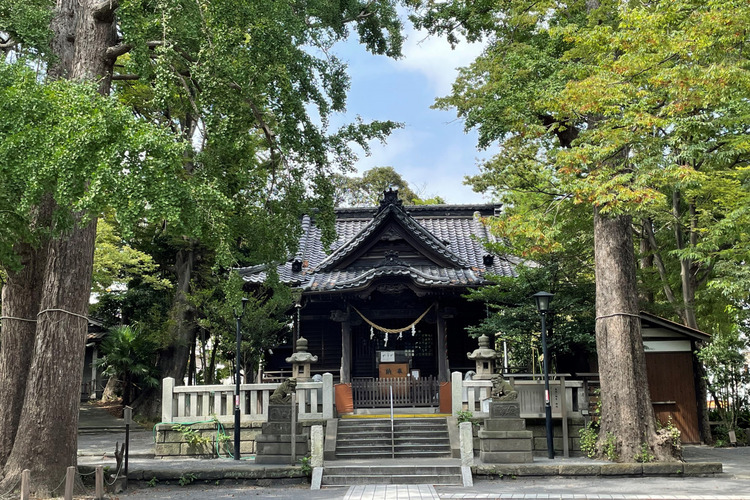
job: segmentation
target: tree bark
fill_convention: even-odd
[[[654,256],[651,252],[649,242],[646,236],[647,233],[650,229],[651,221],[647,218],[643,218],[641,221],[641,236],[639,244],[640,258],[640,268],[643,270],[648,270],[654,267]],[[654,302],[654,293],[649,290],[639,290],[639,295],[642,301],[649,304]]]
[[[111,376],[108,381],[103,391],[101,401],[112,401],[116,399],[121,392],[121,384],[117,376]]]
[[[196,329],[192,319],[192,308],[187,299],[191,286],[191,281],[193,277],[193,271],[197,255],[194,248],[178,250],[175,261],[175,266],[177,278],[177,284],[174,303],[170,314],[172,327],[170,333],[171,344],[160,356],[161,377],[173,377],[178,385],[183,383],[190,354],[190,350],[196,335]]]
[[[4,466],[0,490],[5,491],[16,484],[23,469],[31,469],[36,496],[49,496],[57,488],[68,466],[76,465],[78,414],[82,373],[96,229],[96,221],[81,223],[83,214],[77,214],[75,227],[69,232],[52,238],[46,246],[46,253],[27,265],[41,274],[41,295],[30,308],[38,311],[34,342],[34,349],[14,444]],[[57,0],[51,27],[53,34],[51,45],[54,59],[50,65],[49,77],[99,81],[99,92],[107,96],[113,62],[105,56],[106,50],[117,41],[113,14],[117,1]]]
[[[52,490],[58,486],[68,467],[76,464],[78,415],[88,310],[96,223],[92,222],[84,227],[75,229],[71,235],[54,239],[50,242],[35,340],[34,353],[16,439],[4,470],[5,475],[0,490],[12,487],[24,468],[30,469],[37,495],[47,495],[61,492]]]
[[[0,409],[0,472],[12,450],[22,411],[28,376],[34,352],[33,348],[42,287],[44,249],[39,250],[27,245],[18,245],[23,267],[19,272],[8,272],[7,280],[2,289],[2,309],[3,323],[0,332]]]
[[[159,352],[158,370],[162,378],[172,377],[179,386],[183,384],[191,349],[198,330],[193,320],[193,311],[187,299],[190,289],[194,266],[197,260],[198,253],[195,249],[195,242],[191,242],[191,247],[177,251],[175,259],[175,270],[177,277],[177,284],[174,301],[170,313],[171,326],[169,332],[170,344]],[[161,413],[161,391],[156,389],[147,389],[140,394],[133,405],[140,414],[154,417],[158,417]]]
[[[607,442],[614,442],[614,450],[618,461],[631,462],[641,453],[643,444],[657,460],[674,460],[671,443],[657,435],[647,380],[645,359],[637,299],[635,251],[632,236],[631,217],[623,215],[608,217],[595,209],[594,227],[596,277],[596,335],[602,402],[600,433],[598,447],[601,454],[612,458],[612,454],[607,451]]]

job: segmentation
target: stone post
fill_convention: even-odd
[[[313,425],[311,428],[311,458],[310,463],[311,467],[323,467],[324,440],[323,425]]]
[[[463,422],[459,424],[460,451],[461,455],[461,464],[464,466],[472,466],[474,461],[473,450],[473,424],[470,422]]]
[[[334,397],[333,377],[331,373],[324,373],[323,376],[322,403],[323,419],[333,419]]]
[[[460,372],[453,372],[451,376],[452,406],[452,414],[455,418],[459,411],[463,410],[462,397],[463,381],[462,376]]]
[[[162,395],[162,412],[161,421],[166,423],[168,422],[172,422],[173,416],[173,392],[175,381],[172,377],[163,378]]]

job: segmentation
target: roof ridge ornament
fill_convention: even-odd
[[[393,205],[400,208],[403,208],[403,202],[398,196],[398,189],[388,188],[388,190],[384,190],[383,197],[380,202],[378,213],[379,213],[386,209],[388,206]]]
[[[410,267],[406,262],[399,258],[399,252],[394,250],[387,250],[384,252],[384,256],[382,260],[373,267],[377,268],[387,266],[397,266]]]

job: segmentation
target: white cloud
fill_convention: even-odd
[[[416,30],[409,24],[402,58],[397,60],[369,54],[353,40],[339,46],[337,52],[349,65],[352,82],[347,113],[333,118],[334,124],[351,120],[354,115],[360,115],[365,119],[388,119],[403,122],[405,128],[393,131],[385,146],[376,141],[371,141],[372,156],[361,155],[355,166],[359,173],[376,166],[393,166],[413,188],[426,196],[440,195],[450,203],[485,203],[486,199],[463,184],[463,176],[477,173],[476,158],[488,155],[476,149],[476,132],[464,133],[462,121],[456,119],[455,112],[429,109],[435,98],[448,95],[457,74],[457,68],[469,65],[483,50],[482,44],[459,43],[454,51],[442,37],[427,37],[425,32]]]
[[[404,57],[391,63],[396,68],[403,71],[413,71],[422,74],[427,80],[436,97],[441,97],[448,94],[458,73],[457,68],[468,66],[482,51],[485,46],[481,43],[469,43],[462,41],[453,50],[444,37],[430,36],[423,30],[416,31],[411,25],[407,31],[407,38],[403,50]]]
[[[356,166],[359,174],[374,167],[385,166],[392,166],[398,171],[403,170],[403,159],[418,154],[420,140],[418,132],[413,129],[399,129],[392,133],[389,137],[385,146],[379,142],[371,142],[371,156],[366,156],[362,152]]]

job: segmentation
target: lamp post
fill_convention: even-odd
[[[234,424],[234,460],[240,460],[240,373],[240,362],[241,340],[241,320],[244,314],[248,299],[245,297],[242,298],[242,307],[240,312],[234,311],[236,323],[236,350],[235,373],[236,388],[235,393]]]
[[[553,294],[542,291],[533,295],[536,301],[536,305],[541,317],[541,330],[543,361],[543,373],[545,388],[545,413],[548,459],[554,459],[554,448],[550,398],[547,343],[546,332],[546,315],[549,309],[549,305]]]

